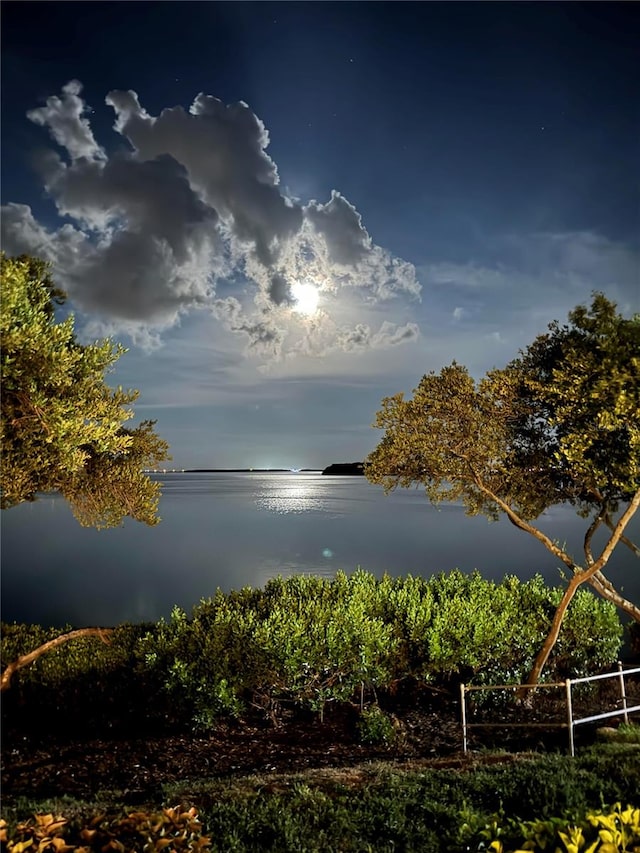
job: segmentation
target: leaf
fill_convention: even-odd
[[[96,836],[98,830],[94,829],[83,828],[80,833],[80,836],[83,840],[90,841]]]
[[[26,841],[18,842],[11,847],[11,853],[22,853],[33,845],[33,839],[31,839]]]

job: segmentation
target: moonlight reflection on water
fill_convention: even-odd
[[[320,512],[326,511],[328,499],[319,489],[315,488],[315,481],[303,477],[280,482],[277,491],[268,487],[264,490],[256,493],[254,500],[256,506],[267,511],[280,514],[309,512],[313,511]]]

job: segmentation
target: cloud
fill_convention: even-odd
[[[620,311],[627,316],[640,311],[640,252],[637,244],[615,241],[594,232],[576,232],[501,234],[488,236],[484,243],[485,256],[482,263],[477,258],[458,264],[446,261],[429,263],[419,268],[420,277],[429,282],[429,313],[421,325],[421,336],[426,345],[423,351],[430,364],[437,368],[453,359],[468,366],[473,376],[480,377],[488,369],[505,364],[539,335],[545,333],[551,320],[565,322],[569,311],[579,304],[590,304],[593,291],[602,291],[617,304]]]
[[[85,234],[70,224],[66,224],[53,232],[41,225],[34,217],[28,205],[9,203],[2,206],[2,217],[0,223],[2,230],[2,247],[9,255],[32,254],[53,262],[58,275],[62,274],[62,283],[66,283],[65,271],[72,269],[78,255],[82,253],[87,239]]]
[[[343,335],[343,344],[342,348],[348,351],[352,349],[389,348],[417,338],[419,333],[417,325],[413,323],[408,323],[401,327],[385,321],[377,332],[372,332],[368,326],[360,324],[354,329],[345,331]]]
[[[38,254],[52,262],[55,276],[79,309],[91,316],[93,325],[121,329],[135,339],[158,342],[158,335],[180,321],[185,312],[204,307],[229,330],[247,339],[248,354],[278,359],[290,351],[300,351],[300,341],[316,355],[336,347],[348,352],[359,349],[357,323],[348,334],[340,317],[341,301],[350,292],[360,300],[362,319],[376,302],[419,298],[420,288],[413,265],[397,258],[372,241],[355,206],[335,189],[326,204],[313,199],[304,204],[287,196],[281,187],[277,167],[267,152],[270,134],[244,101],[229,105],[201,92],[186,111],[181,105],[163,109],[157,117],[149,114],[134,91],[110,91],[105,100],[115,113],[114,129],[127,143],[109,154],[94,138],[80,84],[76,79],[64,86],[61,95],[48,97],[44,106],[28,111],[27,118],[46,128],[65,156],[51,150],[37,156],[36,168],[65,225],[50,229],[37,221],[28,205],[10,204],[3,207],[2,240],[6,252]],[[309,283],[330,298],[334,318],[325,310],[312,319],[293,314],[292,285],[300,280]],[[414,333],[400,334],[386,328],[373,332],[362,323],[368,347],[384,347],[415,339]]]
[[[81,82],[72,80],[62,88],[62,97],[52,96],[48,98],[44,107],[33,109],[27,113],[27,117],[35,123],[49,128],[52,137],[60,146],[66,148],[72,160],[82,158],[104,160],[106,156],[104,150],[96,143],[88,120],[82,117],[88,110],[87,105],[79,96],[82,89]]]
[[[324,356],[340,351],[350,353],[389,349],[402,344],[416,341],[420,334],[419,326],[412,322],[400,325],[384,320],[377,331],[373,331],[369,324],[358,323],[353,326],[344,325],[336,329],[328,338],[322,335],[323,330],[321,324],[311,330],[288,355],[293,358],[298,355],[315,356]]]
[[[277,327],[272,320],[257,316],[249,317],[244,314],[240,302],[234,297],[228,297],[224,299],[217,299],[213,304],[213,314],[224,323],[225,327],[231,331],[241,333],[248,339],[247,346],[247,352],[251,354],[266,355],[276,359],[280,358],[285,331]]]
[[[354,266],[363,260],[372,247],[371,239],[362,225],[362,218],[355,208],[338,192],[333,189],[330,202],[323,205],[313,201],[305,208],[305,214],[317,232],[323,236],[327,247],[329,261],[337,265]]]
[[[378,345],[385,348],[416,340],[420,334],[418,325],[412,322],[408,323],[403,326],[399,326],[385,321],[374,337]]]
[[[613,240],[593,232],[534,233],[500,235],[492,238],[490,249],[500,258],[500,263],[492,265],[472,261],[462,264],[439,262],[427,264],[420,268],[421,275],[428,279],[432,288],[447,289],[477,300],[501,293],[509,297],[519,294],[524,295],[529,302],[532,293],[567,294],[571,298],[582,298],[593,290],[606,290],[612,297],[631,304],[638,302],[638,272],[640,268],[640,254],[638,247]],[[461,312],[466,312],[466,307],[459,305]]]
[[[268,289],[268,295],[270,300],[276,305],[291,305],[294,301],[290,282],[288,282],[284,276],[280,274],[274,274],[271,279]]]
[[[149,159],[168,153],[185,166],[193,186],[201,193],[204,200],[226,220],[233,235],[241,244],[253,251],[265,266],[270,265],[277,254],[278,244],[297,232],[302,222],[302,210],[280,192],[277,168],[266,151],[270,138],[262,122],[243,101],[227,106],[212,96],[199,94],[187,112],[181,107],[165,108],[158,117],[150,116],[140,104],[136,92],[111,91],[107,96],[106,103],[112,106],[116,114],[115,129],[133,145],[140,159]]]
[[[638,285],[640,278],[640,253],[638,242],[632,245],[613,240],[591,231],[539,233],[528,235],[526,239],[516,235],[508,235],[502,240],[505,250],[511,252],[514,261],[531,274],[543,277],[553,270],[557,276],[563,278],[576,289],[587,287],[605,291],[619,302],[621,308],[625,304],[629,310],[638,310],[640,306],[640,292]]]

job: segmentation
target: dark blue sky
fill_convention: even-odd
[[[10,251],[37,251],[53,260],[59,282],[68,289],[82,335],[112,333],[132,346],[114,379],[141,389],[139,414],[158,418],[158,429],[172,444],[175,464],[310,466],[365,456],[379,437],[368,427],[383,395],[413,388],[422,374],[457,359],[478,375],[509,360],[548,324],[599,289],[614,298],[625,313],[640,310],[638,158],[640,121],[640,9],[634,3],[58,3],[4,2],[2,35],[2,186],[4,246]],[[318,290],[320,313],[303,313],[294,286],[301,281]],[[222,107],[201,106],[188,113],[199,92],[219,98]]]

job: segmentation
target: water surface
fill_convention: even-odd
[[[508,572],[524,579],[540,571],[549,581],[559,581],[559,563],[543,546],[505,521],[491,524],[484,517],[468,518],[461,506],[447,505],[434,509],[419,490],[399,490],[388,496],[361,477],[337,477],[306,473],[267,474],[219,473],[180,473],[164,475],[159,525],[151,528],[127,520],[122,528],[102,531],[81,528],[60,496],[50,495],[2,513],[2,619],[54,625],[114,624],[123,621],[153,620],[169,614],[174,603],[188,609],[219,587],[226,591],[248,585],[261,586],[273,576],[304,572],[332,576],[339,568],[349,573],[359,566],[379,576],[386,572],[394,576],[409,573],[427,576],[457,567],[466,572],[477,568],[487,577],[499,579]],[[545,532],[579,554],[585,523],[569,509],[557,507],[548,512],[539,522]],[[616,549],[608,573],[630,598],[640,600],[640,565],[627,548]],[[630,532],[640,539],[640,519],[635,519]]]

